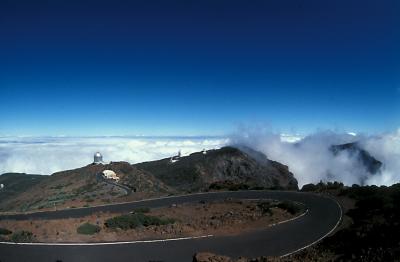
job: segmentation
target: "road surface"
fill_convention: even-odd
[[[34,213],[26,214],[0,216],[0,219],[53,219],[85,216],[95,212],[103,211],[114,212],[126,212],[141,207],[148,207],[152,208],[188,202],[208,201],[228,198],[255,199],[263,198],[270,199],[298,201],[306,205],[308,209],[307,213],[297,219],[271,227],[235,236],[217,236],[194,239],[187,239],[164,241],[155,241],[124,243],[105,243],[93,245],[78,244],[58,245],[37,244],[33,245],[24,245],[4,243],[0,243],[0,262],[22,262],[27,261],[50,262],[94,261],[98,262],[107,261],[119,262],[126,261],[153,261],[190,262],[194,253],[204,251],[212,252],[233,257],[245,256],[254,257],[265,255],[282,256],[308,246],[320,240],[332,231],[338,224],[341,219],[342,213],[341,208],[335,200],[314,194],[282,191],[238,191],[236,192],[227,192],[205,193],[156,199],[96,207]]]

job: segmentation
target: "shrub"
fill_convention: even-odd
[[[13,232],[9,230],[4,228],[0,228],[0,235],[8,235],[12,233]]]
[[[310,192],[317,191],[318,187],[315,185],[311,183],[309,184],[305,184],[301,189],[301,191],[306,192]]]
[[[100,232],[101,228],[99,226],[88,223],[85,223],[81,225],[77,228],[77,233],[82,234],[88,235],[92,235],[96,233]]]
[[[247,190],[251,187],[249,185],[242,183],[236,183],[232,181],[226,180],[224,181],[218,181],[210,184],[209,187],[210,190],[225,190],[234,191],[243,190]]]
[[[105,225],[106,227],[111,228],[119,228],[125,230],[133,228],[135,228],[141,225],[140,221],[138,218],[137,214],[133,215],[123,215],[114,217],[107,220],[106,219]]]
[[[132,211],[132,213],[148,213],[150,212],[150,208],[146,207],[139,207],[141,208],[137,208]]]
[[[131,229],[141,226],[145,226],[145,227],[153,225],[162,225],[171,224],[175,222],[175,220],[170,218],[163,218],[152,216],[145,215],[142,213],[134,213],[136,214],[123,215],[114,217],[109,219],[105,221],[105,226],[109,228],[119,228],[124,230]]]
[[[14,232],[11,237],[11,241],[18,243],[29,242],[33,242],[34,238],[35,239],[32,233],[33,232],[25,231],[16,231],[18,232]]]
[[[299,204],[294,203],[290,201],[281,201],[277,206],[277,207],[285,210],[291,214],[293,215],[301,211],[302,209]]]
[[[267,214],[267,213],[271,215],[272,214],[271,207],[273,207],[275,206],[270,203],[272,202],[269,202],[265,201],[267,202],[262,202],[257,205],[261,210],[262,212],[262,214]]]

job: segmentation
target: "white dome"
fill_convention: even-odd
[[[102,155],[101,156],[100,152],[96,152],[94,155],[94,162],[95,164],[99,164],[103,162]]]
[[[96,152],[94,156],[95,157],[102,157],[101,153],[100,152]]]

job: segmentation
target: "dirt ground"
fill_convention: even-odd
[[[192,203],[152,209],[146,215],[168,218],[172,218],[177,221],[173,224],[157,226],[139,227],[131,230],[111,229],[107,228],[104,224],[105,220],[120,214],[100,213],[96,213],[89,216],[76,219],[44,220],[20,221],[6,220],[0,221],[0,227],[8,229],[12,231],[23,230],[32,232],[37,242],[84,242],[107,241],[120,241],[173,238],[178,237],[210,235],[232,235],[267,227],[271,224],[291,218],[295,216],[279,208],[271,208],[271,213],[263,213],[261,209],[258,205],[261,201],[273,201],[271,200],[261,200],[255,201],[226,199],[221,201]],[[77,233],[77,227],[86,222],[99,225],[102,229],[99,233],[92,235],[82,235]]]

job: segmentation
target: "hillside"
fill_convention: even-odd
[[[0,176],[0,184],[4,184],[4,188],[0,190],[0,201],[4,201],[9,199],[26,191],[37,184],[41,182],[45,177],[40,175],[36,175],[21,173],[5,173]]]
[[[16,194],[12,198],[0,200],[0,210],[24,211],[38,209],[46,209],[58,207],[67,207],[84,206],[122,201],[127,194],[126,190],[105,182],[98,174],[107,169],[112,170],[117,173],[120,178],[120,184],[125,185],[137,194],[133,198],[137,197],[141,198],[148,194],[163,194],[172,191],[161,182],[154,178],[151,174],[138,170],[127,162],[114,162],[104,165],[95,165],[91,164],[81,168],[54,173],[50,176],[42,176],[40,182]]]
[[[253,151],[254,155],[234,147],[225,147],[217,150],[208,150],[205,155],[203,152],[197,152],[185,157],[181,157],[177,162],[171,163],[170,159],[165,159],[137,164],[135,166],[152,174],[169,186],[175,188],[180,191],[196,191],[208,189],[212,184],[226,182],[236,184],[242,184],[253,187],[297,189],[297,182],[292,173],[289,172],[288,167],[274,161],[269,160],[261,153]],[[256,153],[258,157],[253,157]]]
[[[18,188],[11,197],[0,199],[0,211],[25,211],[41,209],[49,209],[77,207],[134,200],[157,196],[179,193],[202,191],[212,189],[270,188],[297,189],[297,182],[286,166],[274,161],[268,160],[263,154],[247,149],[240,150],[232,147],[226,147],[221,149],[195,153],[188,156],[179,158],[176,162],[171,162],[169,158],[156,161],[146,162],[132,165],[126,162],[114,162],[96,165],[92,164],[79,168],[55,173],[50,176],[35,176],[35,182],[26,183],[33,177],[28,175],[15,176],[13,183],[7,182],[7,188],[12,189],[11,185],[16,184]],[[104,180],[100,174],[103,170],[113,170],[120,179],[117,184]],[[4,178],[10,176],[5,174]]]

